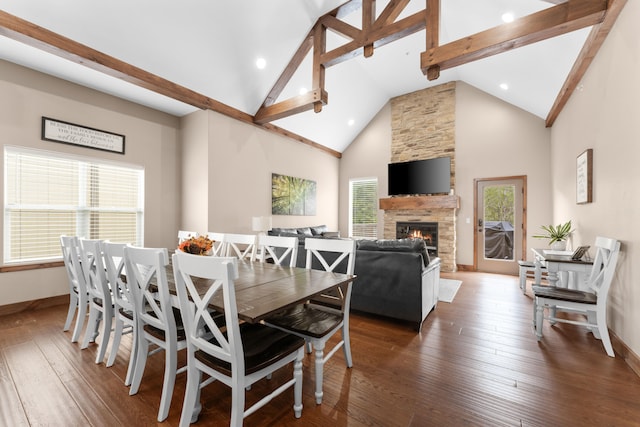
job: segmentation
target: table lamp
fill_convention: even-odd
[[[272,216],[257,216],[252,218],[252,230],[258,232],[258,234],[265,235],[267,231],[271,230],[272,226]]]

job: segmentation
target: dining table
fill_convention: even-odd
[[[547,279],[552,286],[574,287],[580,290],[586,290],[589,276],[593,265],[593,260],[589,258],[587,253],[579,259],[572,259],[573,251],[559,251],[547,249],[535,248],[531,248],[534,255],[534,264],[538,270],[544,264],[547,269]],[[573,276],[571,281],[569,272]]]
[[[237,260],[237,277],[234,281],[238,318],[246,322],[257,323],[283,309],[306,301],[317,295],[339,288],[346,290],[346,286],[355,279],[355,275],[294,267],[282,266],[264,262],[244,260]],[[210,300],[210,307],[220,312],[224,312],[224,304],[221,290]],[[170,293],[176,295],[175,283],[172,263],[170,261],[166,268],[167,279]],[[210,286],[212,281],[201,279],[195,279],[194,284],[198,289],[200,295],[204,295]]]

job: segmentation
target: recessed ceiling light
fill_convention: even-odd
[[[503,22],[508,23],[513,22],[514,20],[514,14],[511,12],[507,12],[503,14],[501,18],[502,18]]]
[[[308,93],[308,89],[304,87],[301,87],[299,91],[300,96],[301,95],[306,95],[304,94]]]
[[[347,123],[349,127],[350,126],[353,126],[355,122],[355,120],[353,119],[349,119]]]
[[[266,66],[266,61],[264,58],[260,57],[256,60],[256,67],[259,69],[264,69]]]
[[[507,83],[502,83],[498,86],[503,90],[505,90],[505,91],[509,89],[509,87]]]

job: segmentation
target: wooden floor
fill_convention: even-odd
[[[420,334],[406,324],[355,314],[351,315],[351,337],[354,365],[350,370],[345,367],[343,354],[339,352],[326,364],[323,405],[316,405],[313,396],[311,355],[305,361],[302,419],[293,418],[292,393],[286,392],[245,420],[245,426],[549,426],[638,426],[640,422],[640,380],[620,357],[607,357],[601,344],[582,328],[564,324],[551,327],[545,323],[543,342],[538,343],[532,331],[531,296],[521,294],[515,277],[475,273],[455,273],[442,276],[462,280],[463,284],[452,304],[440,303],[426,321]],[[70,341],[70,332],[61,332],[67,307],[59,306],[29,313],[0,317],[0,426],[38,425],[61,426],[154,426],[159,405],[164,356],[160,352],[149,360],[139,394],[131,397],[123,383],[131,342],[128,338],[112,368],[94,364],[96,344],[83,351]],[[202,390],[203,408],[198,425],[229,425],[230,392],[226,386],[215,383]],[[186,380],[185,373],[177,378],[170,414],[163,426],[178,426]],[[275,387],[291,372],[291,368],[257,384],[247,394],[247,402],[255,401],[256,394]]]

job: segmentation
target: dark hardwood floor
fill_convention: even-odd
[[[609,358],[599,342],[583,328],[565,324],[552,327],[545,323],[544,338],[539,344],[532,331],[531,297],[520,292],[516,277],[476,273],[455,273],[442,276],[462,280],[463,284],[453,303],[439,303],[418,334],[407,324],[354,313],[351,317],[351,338],[354,366],[347,370],[342,352],[338,352],[325,366],[323,405],[316,405],[313,397],[312,356],[307,354],[305,362],[302,419],[293,418],[292,393],[286,392],[246,419],[245,426],[540,426],[640,426],[640,380],[620,357]],[[61,332],[67,307],[58,306],[0,317],[0,426],[38,425],[59,426],[178,425],[187,374],[178,375],[169,418],[163,423],[156,422],[163,372],[164,357],[161,353],[150,357],[139,394],[131,397],[123,383],[131,341],[127,336],[114,366],[110,368],[93,363],[97,346],[93,344],[84,351],[70,341],[71,332]],[[215,383],[202,390],[203,410],[198,425],[229,425],[230,391],[225,385]],[[292,372],[290,367],[270,380],[263,380],[246,393],[248,403],[255,401],[255,396],[276,386]]]

